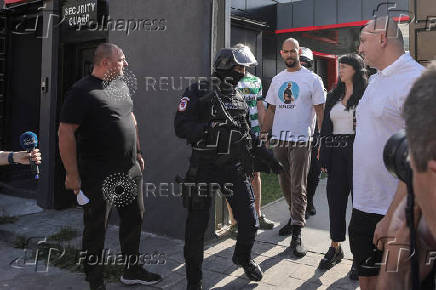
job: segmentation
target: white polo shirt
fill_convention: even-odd
[[[383,149],[389,137],[404,127],[404,121],[402,117],[403,104],[414,82],[421,74],[425,68],[413,60],[407,52],[386,68],[372,76],[362,98],[359,103],[356,110],[356,135],[353,150],[353,207],[364,212],[385,215],[393,199],[399,182],[385,168],[383,160]]]
[[[321,78],[306,68],[302,67],[299,71],[291,72],[285,70],[281,72],[273,78],[266,97],[266,102],[276,106],[272,130],[272,139],[291,141],[307,141],[313,135],[315,123],[315,111],[313,106],[325,103],[326,95]]]

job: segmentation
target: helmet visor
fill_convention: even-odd
[[[258,63],[255,58],[255,57],[248,47],[242,47],[244,48],[240,48],[232,50],[233,54],[235,60],[238,65],[249,66],[254,66],[258,64]]]

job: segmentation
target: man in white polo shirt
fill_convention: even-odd
[[[404,121],[401,114],[404,101],[412,85],[424,69],[404,51],[403,37],[396,23],[390,17],[380,17],[370,22],[361,30],[359,52],[364,58],[366,64],[377,69],[377,73],[370,78],[368,86],[356,109],[356,134],[353,151],[353,210],[349,228],[350,244],[354,259],[358,269],[360,286],[362,290],[375,289],[376,277],[378,273],[377,263],[381,260],[381,252],[376,251],[373,243],[374,233],[377,223],[387,214],[392,202],[397,203],[396,192],[398,196],[404,194],[396,179],[386,170],[383,161],[383,149],[389,137],[404,127]]]
[[[315,124],[315,114],[320,129],[323,119],[323,113],[326,96],[322,81],[319,76],[302,66],[299,58],[301,51],[298,41],[292,38],[288,38],[283,42],[281,54],[287,68],[274,77],[266,96],[266,101],[269,105],[265,115],[262,130],[263,137],[272,129],[272,139],[270,144],[274,147],[274,153],[277,159],[284,165],[285,171],[279,175],[280,184],[285,198],[289,206],[290,214],[289,222],[279,231],[279,235],[283,236],[292,234],[291,248],[295,256],[302,257],[306,254],[306,250],[302,244],[301,237],[301,230],[305,223],[305,214],[307,203],[306,190],[307,176],[310,163],[310,157],[311,147],[310,142],[314,132]]]

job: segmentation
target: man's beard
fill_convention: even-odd
[[[298,62],[297,61],[296,59],[288,58],[286,61],[285,59],[285,64],[288,68],[292,68],[296,67]],[[289,60],[290,60],[294,61],[292,63],[288,63]]]

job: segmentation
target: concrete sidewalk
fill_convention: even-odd
[[[265,272],[262,282],[251,282],[246,279],[242,269],[235,266],[231,261],[235,240],[231,238],[214,241],[206,247],[204,264],[203,265],[204,289],[358,289],[358,283],[350,281],[346,276],[352,264],[348,243],[343,244],[346,258],[332,269],[326,272],[317,270],[318,263],[329,246],[329,224],[327,202],[325,196],[325,181],[321,181],[314,201],[318,214],[308,220],[307,226],[303,230],[303,240],[309,251],[305,258],[297,259],[287,250],[291,237],[278,237],[278,228],[287,222],[289,215],[286,203],[283,199],[265,206],[263,210],[267,217],[278,222],[273,231],[259,231],[252,255]],[[47,272],[35,271],[35,265],[22,265],[17,267],[17,263],[10,263],[24,256],[23,249],[12,248],[12,244],[20,237],[46,237],[56,233],[65,226],[82,231],[82,209],[54,210],[39,211],[36,207],[33,213],[25,212],[15,223],[0,225],[0,289],[30,289],[35,290],[44,289],[88,289],[84,274],[60,269],[50,266]],[[147,269],[163,275],[163,281],[153,287],[138,286],[126,287],[118,283],[108,283],[107,289],[186,289],[182,241],[154,235],[143,232],[141,242],[141,253],[159,253],[164,255],[166,264],[146,265]],[[113,253],[119,253],[118,226],[109,226],[107,233],[105,247]],[[71,240],[67,245],[80,249],[81,237]],[[5,209],[5,196],[0,196],[0,207]],[[7,202],[11,203],[10,197],[6,197]],[[351,211],[351,206],[348,211],[348,218]],[[19,203],[24,201],[14,200]]]

